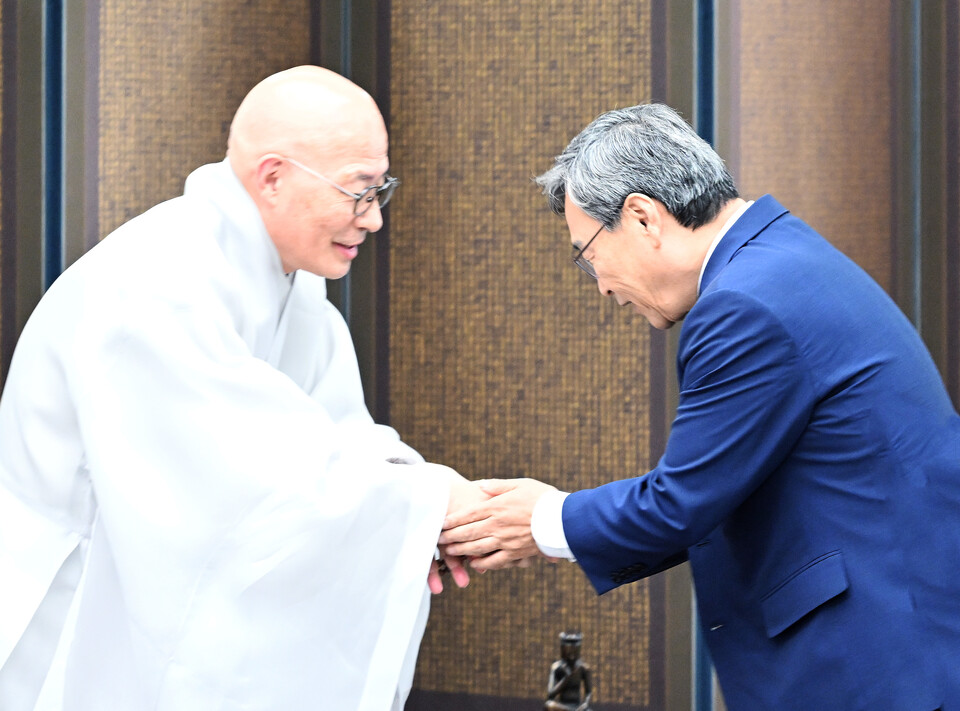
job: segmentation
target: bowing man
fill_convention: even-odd
[[[960,709],[960,420],[918,332],[870,276],[769,195],[750,203],[741,199],[721,159],[676,113],[663,105],[643,105],[602,114],[575,138],[539,180],[554,211],[565,216],[577,264],[605,295],[664,330],[683,320],[678,349],[679,404],[665,453],[653,471],[568,495],[534,479],[494,481],[484,487],[493,499],[448,516],[442,538],[450,554],[478,556],[472,567],[482,570],[508,566],[533,555],[574,558],[599,594],[689,560],[695,580],[699,618],[730,711],[890,711]]]

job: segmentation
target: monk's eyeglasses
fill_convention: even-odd
[[[344,188],[328,178],[292,158],[281,156],[286,161],[315,177],[327,183],[339,191],[355,200],[354,211],[354,216],[360,216],[366,213],[376,199],[382,209],[391,199],[399,182],[397,178],[385,175],[383,184],[369,186],[359,193],[355,193]]]
[[[572,258],[575,264],[582,270],[592,278],[597,279],[598,277],[595,269],[591,262],[584,257],[584,253],[590,245],[605,227],[601,224],[601,226],[593,236],[583,247],[575,250]]]

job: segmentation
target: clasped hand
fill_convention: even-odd
[[[480,572],[511,567],[527,567],[535,557],[541,555],[529,527],[534,507],[541,496],[554,487],[532,479],[511,479],[507,480],[487,480],[471,483],[482,492],[482,496],[465,497],[455,502],[451,495],[451,503],[439,541],[446,558],[457,557],[468,560],[470,567]]]

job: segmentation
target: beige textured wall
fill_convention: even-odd
[[[223,159],[230,119],[246,92],[259,80],[276,71],[307,62],[309,54],[309,0],[270,0],[255,3],[214,0],[192,3],[181,0],[101,0],[100,49],[99,220],[101,237],[154,204],[180,194],[185,177],[198,165]]]
[[[811,0],[801,3],[784,0],[739,0],[741,22],[740,165],[739,188],[751,199],[769,192],[861,265],[887,289],[891,282],[891,190],[892,186],[891,121],[891,3],[887,0]]]
[[[649,458],[649,328],[644,320],[617,309],[570,261],[570,243],[563,220],[552,215],[531,181],[583,126],[604,110],[650,99],[650,23],[648,2],[605,0],[585,6],[576,0],[509,4],[496,0],[451,0],[441,3],[392,0],[391,164],[403,183],[391,205],[390,346],[392,424],[428,458],[450,464],[470,478],[533,476],[569,490],[645,472]],[[530,569],[477,576],[469,588],[437,598],[419,661],[417,683],[420,689],[543,699],[550,662],[558,657],[557,632],[568,627],[584,630],[584,659],[598,670],[597,700],[651,708],[651,659],[663,653],[651,647],[651,618],[663,612],[652,608],[649,583],[627,586],[599,599],[576,566],[540,564]]]

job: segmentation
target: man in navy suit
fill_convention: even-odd
[[[873,279],[768,195],[750,203],[741,199],[721,159],[679,116],[663,105],[643,105],[603,114],[576,137],[539,181],[555,212],[566,216],[577,265],[597,281],[600,292],[633,309],[661,330],[683,320],[678,349],[679,404],[666,450],[657,467],[647,474],[568,494],[531,479],[486,482],[490,501],[448,516],[442,540],[449,555],[477,556],[471,565],[480,570],[514,566],[537,554],[575,559],[600,594],[690,559],[702,625],[730,711],[898,711],[960,708],[960,421],[918,333]]]

